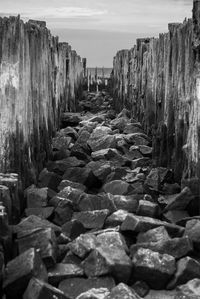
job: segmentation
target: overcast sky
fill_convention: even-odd
[[[185,17],[191,17],[193,0],[0,0],[0,15],[4,16],[20,14],[23,19],[30,18],[34,19],[45,20],[54,35],[58,35],[61,41],[68,41],[76,51],[83,57],[87,57],[89,66],[100,66],[111,67],[113,57],[118,50],[124,48],[130,48],[134,45],[136,37],[155,36],[159,33],[167,31],[167,24],[170,22],[182,22]]]

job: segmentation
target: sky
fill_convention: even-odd
[[[97,66],[112,67],[113,58],[118,50],[123,49],[130,49],[135,43],[136,38],[145,37],[155,37],[160,33],[167,32],[167,24],[171,22],[182,22],[186,17],[190,18],[192,15],[193,0],[16,0],[0,0],[0,16],[7,16],[20,14],[22,19],[26,20],[30,19],[45,20],[53,35],[59,36],[59,40],[69,42],[81,57],[86,57],[88,66],[93,67]]]

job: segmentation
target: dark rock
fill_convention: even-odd
[[[160,226],[160,227],[155,228],[143,233],[139,233],[137,237],[137,243],[157,242],[161,241],[165,241],[170,240],[170,237],[165,227],[164,226]]]
[[[135,284],[131,286],[132,290],[133,288],[134,290],[139,296],[143,298],[144,297],[149,293],[149,289],[150,290],[148,285],[143,281],[138,281],[134,283]]]
[[[61,181],[62,181],[62,177],[57,174],[53,172],[49,172],[47,169],[43,169],[43,170],[40,174],[38,180],[38,185],[40,188],[47,187],[48,187],[56,192],[58,191],[58,187]]]
[[[103,187],[104,192],[113,194],[114,195],[127,195],[132,189],[130,185],[130,184],[127,183],[121,180],[116,180],[105,184]]]
[[[18,238],[20,238],[27,234],[28,233],[29,235],[30,231],[32,231],[42,229],[52,228],[56,235],[59,235],[61,231],[61,228],[50,222],[48,220],[42,219],[34,215],[32,215],[30,216],[21,220],[21,222],[17,225],[13,227],[14,234],[15,233],[16,233]]]
[[[167,230],[168,232],[174,236],[178,236],[183,234],[184,232],[184,228],[181,227],[176,225],[172,224],[156,219],[144,216],[137,216],[132,214],[128,214],[128,215],[123,223],[122,222],[121,229],[123,231],[132,231],[136,233],[143,232],[145,232],[149,230],[160,226],[164,226]]]
[[[78,138],[78,134],[77,131],[73,128],[69,126],[65,128],[60,130],[61,131],[58,131],[56,135],[61,136],[68,136],[72,138],[74,140],[76,140]]]
[[[94,161],[103,160],[111,160],[111,159],[120,157],[120,155],[117,149],[113,148],[108,148],[106,149],[101,149],[97,151],[92,152],[91,156]]]
[[[62,227],[62,232],[68,237],[72,240],[73,240],[79,236],[80,235],[86,232],[86,230],[81,222],[75,219],[73,219],[70,221],[65,223]]]
[[[56,286],[62,281],[68,278],[78,277],[82,277],[84,274],[83,269],[80,267],[74,264],[60,263],[58,264],[57,264],[52,268],[48,270],[48,282],[52,285]]]
[[[70,180],[74,182],[80,183],[88,187],[88,188],[93,187],[97,184],[99,183],[95,177],[91,169],[86,167],[83,168],[79,167],[74,167],[76,168],[71,167],[65,172],[63,176],[63,180]]]
[[[181,188],[179,184],[175,183],[172,184],[166,183],[163,185],[162,192],[163,190],[164,194],[169,195],[177,194],[181,192]]]
[[[48,193],[49,191],[47,187],[43,188],[42,188],[30,187],[32,188],[28,188],[26,192],[27,198],[27,207],[30,208],[39,208],[46,207],[48,202]]]
[[[81,294],[93,288],[97,288],[95,289],[102,288],[106,288],[109,290],[111,290],[115,285],[114,280],[110,277],[101,277],[97,278],[92,278],[88,279],[82,278],[75,278],[67,279],[63,281],[59,284],[59,289],[63,291],[67,297],[71,299],[75,299]]]
[[[126,218],[127,214],[128,216],[128,211],[123,210],[119,210],[115,212],[108,217],[105,222],[105,226],[108,227],[114,227],[119,225],[119,226],[123,223]]]
[[[160,254],[157,252],[152,251],[148,249],[141,248],[136,251],[136,252],[133,257],[134,275],[135,279],[142,280],[144,280],[151,288],[156,289],[164,289],[167,283],[174,273],[176,269],[175,259],[171,256],[166,254]]]
[[[181,220],[186,218],[190,216],[189,215],[187,211],[179,210],[171,210],[173,211],[169,211],[163,214],[164,219],[169,222],[173,223],[177,223],[178,224]]]
[[[41,218],[42,219],[49,219],[52,215],[54,211],[54,207],[44,207],[42,208],[29,208],[25,210],[25,214],[28,218],[30,215],[34,215]]]
[[[167,202],[167,206],[166,206],[164,211],[175,210],[184,210],[186,208],[190,201],[194,199],[194,197],[189,188],[187,187],[185,187],[179,194],[173,195],[168,196]]]
[[[99,210],[80,212],[75,212],[73,215],[73,219],[78,221],[81,222],[86,229],[101,229],[104,225],[105,221],[108,216],[110,212],[106,209],[107,210]]]
[[[177,268],[173,278],[170,282],[167,287],[169,289],[174,289],[176,286],[187,283],[188,281],[193,279],[196,278],[200,278],[200,263],[193,259],[189,257],[187,257],[180,259],[177,263]]]
[[[73,187],[71,188],[82,190],[84,192],[85,192],[87,188],[82,184],[75,182],[73,182],[69,180],[62,180],[59,186],[58,185],[58,190],[61,191],[66,187]]]
[[[136,213],[138,207],[138,203],[141,198],[142,200],[142,196],[140,195],[130,195],[126,196],[120,195],[115,195],[109,194],[109,196],[113,201],[117,209],[120,210],[120,209],[123,210],[127,211],[131,213]]]
[[[61,226],[68,221],[70,221],[72,217],[73,213],[73,206],[71,201],[67,199],[62,199],[64,200],[60,200],[57,206],[54,211],[54,215],[53,222],[57,225]]]
[[[53,299],[57,298],[58,299],[67,299],[63,292],[47,283],[44,282],[44,281],[34,278],[32,278],[29,283],[27,288],[23,296],[23,299],[45,299],[43,298]]]
[[[31,233],[25,235],[27,236],[21,237],[18,241],[19,253],[22,253],[26,251],[30,248],[34,248],[38,250],[39,250],[42,259],[43,259],[44,263],[46,266],[48,268],[52,266],[56,263],[56,255],[57,247],[56,238],[52,228],[46,228],[48,229],[44,229]]]
[[[142,145],[146,145],[148,146],[150,142],[149,138],[144,134],[142,133],[133,133],[125,135],[124,136],[125,140],[130,144],[137,146]]]
[[[82,118],[81,118],[79,113],[76,113],[66,112],[62,114],[61,121],[61,127],[64,128],[68,127],[69,126],[73,126],[71,127],[78,125],[82,120]]]
[[[35,277],[44,281],[48,280],[46,269],[40,257],[39,253],[33,248],[31,248],[14,259],[7,264],[5,269],[3,287],[5,294],[11,298],[21,298],[31,278]]]
[[[111,293],[105,298],[108,299],[119,299],[123,298],[130,299],[141,299],[141,298],[134,290],[123,283],[121,283],[119,284],[111,290]]]
[[[111,172],[111,166],[109,162],[101,161],[91,161],[91,162],[87,164],[87,168],[88,166],[92,171],[95,177],[102,183],[104,183],[105,182],[107,177]]]
[[[158,216],[159,210],[159,206],[155,203],[149,202],[151,201],[140,200],[139,203],[137,211],[137,214],[142,216],[146,216],[150,217],[155,218]]]
[[[84,161],[80,160],[75,157],[68,157],[68,158],[61,160],[50,162],[47,165],[48,172],[49,171],[54,172],[62,176],[68,168],[73,167],[81,167],[85,166],[86,163]]]
[[[52,140],[52,149],[55,150],[62,150],[60,149],[68,150],[69,148],[69,146],[72,140],[72,138],[68,136],[67,137],[63,136],[57,136],[59,137],[54,137]]]
[[[163,184],[166,182],[167,182],[172,179],[172,174],[171,170],[170,170],[166,168],[159,167],[157,168],[153,168],[147,177],[145,183],[148,187],[152,189],[157,191],[161,188],[161,184]]]

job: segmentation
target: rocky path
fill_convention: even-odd
[[[80,103],[83,111],[91,111],[80,113],[65,113],[62,118],[62,128],[57,134],[52,143],[52,158],[40,174],[37,186],[33,185],[24,191],[27,205],[23,218],[12,230],[14,241],[13,251],[16,257],[7,263],[4,271],[3,292],[7,299],[109,299],[172,298],[179,299],[200,298],[200,217],[194,215],[195,198],[186,181],[184,186],[179,186],[174,180],[172,170],[154,166],[152,159],[152,146],[150,138],[143,132],[141,125],[132,118],[129,111],[124,109],[118,116],[112,109],[112,99],[106,94],[88,94],[85,100]]]

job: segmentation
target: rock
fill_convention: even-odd
[[[62,114],[61,121],[61,127],[63,128],[67,128],[65,127],[71,126],[73,127],[79,124],[82,120],[82,118],[81,118],[79,113],[76,113],[66,112]]]
[[[78,138],[78,134],[77,131],[73,128],[69,126],[65,128],[60,130],[61,131],[58,131],[56,135],[61,136],[68,136],[72,138],[74,140],[76,140]]]
[[[164,194],[169,195],[177,194],[181,192],[181,188],[179,184],[175,183],[166,183],[163,185],[162,192],[163,190]]]
[[[188,257],[184,257],[177,262],[177,268],[173,278],[169,283],[167,287],[169,289],[174,289],[176,286],[187,283],[190,279],[191,280],[195,278],[199,278],[200,280],[200,263],[195,260],[195,259]]]
[[[155,203],[149,202],[151,201],[140,200],[139,203],[137,211],[137,214],[141,216],[147,216],[149,217],[156,218],[158,215],[159,210],[159,206]]]
[[[106,299],[119,299],[123,298],[130,299],[141,299],[141,298],[134,290],[123,283],[121,283],[119,284],[111,290],[111,292],[107,297]]]
[[[181,220],[186,218],[190,216],[189,215],[187,211],[179,210],[171,210],[173,211],[169,211],[163,214],[164,219],[169,222],[173,223],[177,223],[178,224]]]
[[[117,149],[112,148],[108,148],[106,149],[101,149],[97,151],[92,152],[91,156],[94,161],[102,160],[106,159],[104,160],[111,160],[111,159],[119,156],[120,155],[118,151],[117,150]]]
[[[106,299],[107,297],[110,293],[108,289],[106,288],[101,288],[97,289],[94,288],[90,289],[90,290],[79,295],[76,299]]]
[[[26,190],[27,197],[27,207],[30,208],[39,208],[46,207],[48,202],[48,189],[47,187],[43,188],[39,188],[33,187]]]
[[[103,187],[103,191],[107,193],[110,193],[114,195],[126,195],[131,191],[131,187],[130,184],[127,183],[121,180],[116,180],[105,184]]]
[[[140,158],[132,160],[131,170],[132,169],[134,169],[140,167],[145,167],[150,165],[151,164],[151,160],[150,159],[146,157],[141,157],[143,158]]]
[[[46,168],[40,173],[38,180],[38,185],[40,188],[47,187],[48,187],[56,192],[58,192],[58,187],[62,179],[62,177],[57,174],[53,172],[49,172]]]
[[[145,134],[141,133],[133,133],[125,135],[124,136],[125,140],[130,144],[137,146],[142,145],[146,145],[148,146],[150,141],[148,137]]]
[[[74,182],[80,183],[84,185],[89,188],[95,186],[95,184],[98,184],[97,180],[94,175],[91,169],[89,168],[83,167],[85,168],[77,167],[71,167],[65,172],[63,176],[63,180],[70,180]]]
[[[29,283],[27,288],[23,296],[23,299],[42,299],[46,298],[51,299],[67,299],[63,292],[47,283],[44,282],[44,281],[34,278],[32,278]]]
[[[30,231],[32,231],[43,229],[52,228],[56,235],[59,235],[61,231],[61,228],[50,222],[48,220],[42,219],[34,215],[32,215],[22,220],[21,221],[21,222],[15,226],[13,228],[14,233],[16,233],[18,238],[22,237],[28,233],[29,235]]]
[[[180,238],[166,239],[163,238],[162,240],[155,242],[147,242],[143,243],[139,242],[138,244],[134,245],[132,245],[130,249],[131,253],[131,255],[134,255],[134,253],[137,249],[141,247],[153,250],[162,254],[167,254],[172,256],[177,259],[182,257],[186,255],[192,251],[193,247],[188,237],[184,237]]]
[[[185,284],[178,287],[177,289],[177,293],[174,299],[199,299],[200,289],[200,279],[196,278],[194,279],[189,281]]]
[[[41,218],[42,219],[49,219],[52,215],[54,211],[54,207],[44,207],[42,208],[31,208],[25,209],[25,215],[28,217],[32,215],[34,215]]]
[[[62,227],[62,231],[66,236],[72,240],[73,240],[79,236],[81,234],[85,233],[86,231],[86,230],[81,222],[75,219],[72,219],[72,220],[65,223]]]
[[[154,290],[150,290],[150,291],[146,297],[144,298],[147,299],[162,299],[160,298],[165,299],[175,299],[176,292],[175,290],[171,291],[161,290],[158,291]]]
[[[193,242],[195,248],[198,250],[200,249],[200,220],[196,219],[192,220],[191,220],[186,223],[186,226],[184,235],[189,237],[188,238]]]
[[[76,220],[77,220],[83,224],[84,228],[89,229],[101,229],[104,225],[106,219],[110,213],[109,210],[105,209],[106,210],[99,210],[80,212],[75,212],[73,215],[73,219]]]
[[[141,216],[137,216],[129,213],[126,218],[124,222],[122,223],[121,228],[122,231],[132,231],[136,233],[143,232],[145,232],[149,230],[160,226],[164,226],[167,230],[168,232],[174,236],[179,236],[183,234],[184,232],[184,228],[181,227],[176,225],[172,224],[156,219],[151,218],[149,217]]]
[[[127,123],[127,119],[122,117],[121,118],[117,118],[113,119],[110,123],[112,130],[116,130],[117,129],[121,132],[123,132]]]
[[[174,257],[171,256],[166,254],[160,254],[157,252],[152,251],[148,249],[140,248],[136,251],[136,252],[133,257],[134,275],[134,279],[144,280],[151,288],[156,289],[164,289],[167,283],[174,273],[176,269],[175,261]]]
[[[69,248],[71,251],[73,253],[79,257],[83,259],[94,249],[95,249],[97,241],[95,236],[92,234],[82,234],[74,240],[74,241],[69,244]]]
[[[84,161],[80,160],[75,157],[68,157],[68,158],[61,160],[50,162],[47,165],[48,172],[49,171],[54,172],[62,176],[68,168],[73,167],[84,167],[86,163]]]
[[[105,182],[107,177],[111,172],[111,166],[109,162],[101,161],[91,161],[91,162],[87,164],[87,168],[88,166],[92,171],[95,177],[102,183],[104,183]]]
[[[27,233],[25,236],[18,239],[18,243],[19,253],[22,253],[30,248],[34,248],[38,250],[39,250],[41,256],[45,265],[48,268],[52,266],[56,263],[56,256],[57,247],[56,238],[52,228],[46,228],[48,229],[44,229],[34,232]]]
[[[93,152],[95,152],[104,149],[112,148],[116,148],[116,140],[114,135],[110,135],[100,136],[98,138],[94,138],[91,133],[91,135],[88,141],[88,144]]]
[[[68,150],[69,148],[69,146],[72,140],[72,138],[68,136],[67,137],[63,136],[60,136],[52,138],[52,149],[55,150],[62,150],[60,149]]]
[[[136,213],[138,207],[138,203],[141,198],[142,200],[142,196],[140,195],[130,195],[126,196],[122,195],[116,195],[108,194],[108,195],[113,201],[115,205],[118,210],[124,210],[131,213]]]
[[[34,277],[42,280],[47,282],[47,274],[46,269],[41,259],[39,254],[34,248],[30,248],[30,249],[20,255],[14,259],[9,262],[6,266],[4,276],[3,288],[6,295],[12,297],[14,293],[16,298],[20,298],[24,292],[31,278]]]
[[[68,221],[70,221],[72,219],[73,211],[73,206],[71,201],[67,199],[62,199],[64,200],[60,200],[57,206],[54,211],[54,217],[53,222],[57,225],[61,226]]]
[[[138,281],[134,283],[135,284],[131,286],[132,290],[133,288],[134,290],[139,296],[143,298],[144,297],[149,293],[149,289],[150,290],[148,285],[143,281]]]
[[[128,214],[128,211],[123,210],[119,210],[115,212],[109,216],[107,218],[105,222],[105,226],[108,227],[115,227],[119,225],[119,226],[123,223],[125,219]]]
[[[152,149],[153,151],[152,147],[150,147],[146,145],[139,145],[138,147],[140,152],[141,152],[142,155],[147,156],[151,156],[152,154]]]
[[[58,190],[61,191],[65,188],[68,187],[73,187],[71,188],[82,190],[84,192],[85,192],[87,188],[82,184],[75,182],[73,182],[69,180],[62,180],[59,186],[58,185]]]
[[[59,263],[60,264],[56,264],[53,268],[49,269],[48,274],[48,280],[50,284],[56,286],[62,281],[68,278],[81,277],[84,275],[83,269],[75,264]]]
[[[63,281],[59,284],[59,289],[64,292],[67,297],[71,299],[76,299],[79,295],[92,289],[95,288],[95,289],[104,288],[108,289],[110,291],[115,285],[114,280],[110,277],[100,277],[98,278],[92,278],[88,279],[82,278],[75,278],[67,279]]]
[[[132,268],[132,264],[130,259],[126,253],[125,248],[125,242],[121,239],[121,235],[116,232],[111,233],[107,233],[101,234],[97,237],[97,245],[95,248],[84,261],[83,264],[85,274],[89,277],[101,276],[104,275],[111,274],[119,281],[128,282],[131,274]]]
[[[147,177],[145,183],[148,187],[152,189],[157,191],[161,188],[161,184],[162,184],[172,178],[172,174],[170,170],[166,168],[159,167],[157,168],[153,168]]]
[[[123,132],[125,134],[138,133],[142,133],[143,131],[140,124],[138,122],[138,125],[134,123],[130,123],[126,124],[124,129]]]
[[[69,247],[68,250],[65,255],[63,259],[62,258],[62,263],[67,264],[73,264],[79,266],[80,266],[82,261],[81,258],[80,258],[74,254],[69,250]]]
[[[175,210],[184,210],[186,208],[190,201],[194,199],[194,197],[189,188],[187,187],[185,187],[181,192],[181,193],[174,195],[170,195],[168,198],[168,203],[164,210],[164,211]]]
[[[137,244],[142,243],[153,242],[157,242],[170,240],[170,237],[165,227],[164,226],[160,226],[160,227],[155,228],[143,233],[139,233],[137,237]]]

